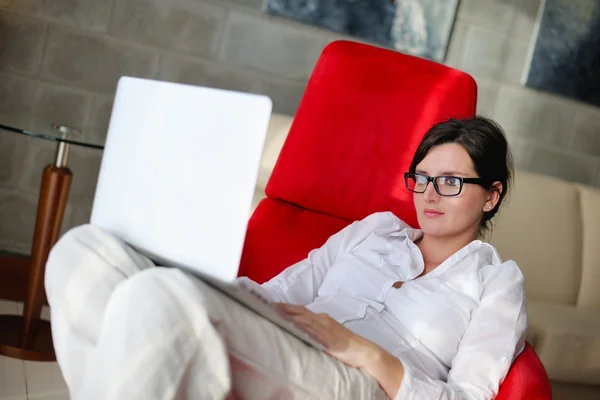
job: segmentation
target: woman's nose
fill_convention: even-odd
[[[422,195],[423,195],[425,201],[430,202],[439,200],[440,195],[439,195],[435,189],[433,182],[430,182],[427,186],[425,192],[424,191]]]

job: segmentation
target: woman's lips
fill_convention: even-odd
[[[441,216],[445,214],[444,213],[436,210],[430,209],[425,209],[424,211],[424,215],[429,218],[436,218]]]

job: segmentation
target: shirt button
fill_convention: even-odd
[[[509,359],[506,357],[502,357],[501,360],[502,363],[507,364],[509,363]]]

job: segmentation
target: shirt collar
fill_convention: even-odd
[[[490,257],[491,265],[498,265],[502,263],[502,261],[495,247],[478,239],[476,239],[460,249],[427,275],[432,277],[440,274],[472,253],[476,252],[480,252]],[[406,238],[410,241],[409,248],[414,253],[413,257],[418,255],[418,264],[422,264],[422,254],[414,242],[420,239],[423,235],[423,231],[415,228],[407,227],[407,228],[391,233],[390,236],[401,238]]]
[[[409,239],[413,243],[419,239],[423,236],[423,234],[422,230],[414,228],[408,227],[401,230],[397,231],[391,233],[390,236],[392,236],[400,238],[405,237]]]

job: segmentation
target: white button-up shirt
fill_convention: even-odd
[[[311,251],[306,259],[288,268],[276,277],[260,286],[244,278],[239,279],[272,301],[304,305],[312,311],[326,313],[354,332],[377,344],[401,360],[406,372],[396,399],[493,399],[513,360],[523,350],[527,325],[523,276],[515,261],[502,262],[494,247],[477,239],[457,252],[428,274],[418,277],[425,270],[422,254],[414,242],[422,236],[422,231],[411,228],[391,213],[374,214],[350,225],[330,238],[322,247]],[[392,286],[399,281],[404,282],[398,290]]]

